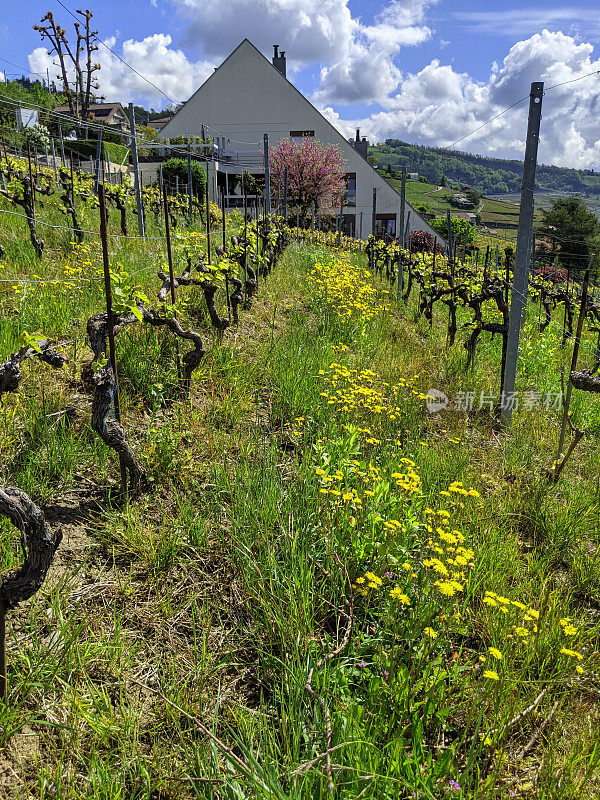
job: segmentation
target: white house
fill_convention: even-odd
[[[276,45],[272,63],[248,40],[244,39],[163,128],[162,135],[167,138],[200,136],[204,127],[218,145],[217,181],[230,195],[233,182],[230,176],[239,175],[246,169],[252,174],[264,176],[263,151],[263,134],[268,134],[271,147],[284,137],[314,137],[321,142],[336,144],[345,156],[347,168],[348,200],[344,208],[344,232],[366,238],[372,231],[373,188],[376,189],[376,230],[400,237],[400,195],[366,161],[367,139],[360,139],[359,130],[355,141],[345,139],[287,79],[285,52],[279,52]],[[426,230],[440,238],[424,219],[407,203],[405,209],[405,218],[411,230]]]

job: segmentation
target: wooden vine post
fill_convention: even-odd
[[[98,194],[100,209],[100,230],[103,260],[103,266],[107,316],[107,323],[109,347],[109,358],[114,378],[114,385],[113,398],[115,418],[120,425],[121,421],[116,354],[114,332],[114,317],[112,307],[112,300],[107,233],[105,192],[103,183],[98,185]],[[120,460],[121,482],[123,494],[126,495],[128,486],[127,477],[127,471],[122,456],[119,456]]]

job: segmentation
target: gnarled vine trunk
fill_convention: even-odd
[[[21,545],[24,559],[22,565],[17,569],[2,574],[2,583],[0,591],[5,610],[11,609],[32,596],[41,586],[51,565],[54,554],[62,538],[62,531],[52,533],[41,510],[26,494],[16,487],[0,487],[0,514],[8,518],[21,533]]]

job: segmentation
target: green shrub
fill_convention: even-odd
[[[451,217],[451,227],[452,233],[455,237],[458,244],[470,243],[474,241],[475,235],[475,227],[466,220],[461,218]],[[440,217],[429,221],[432,227],[446,239],[448,234],[446,217]]]
[[[174,185],[178,176],[180,185],[187,184],[188,178],[188,166],[187,159],[181,158],[171,158],[162,163],[162,169],[163,177]],[[205,171],[201,166],[199,162],[192,160],[191,166],[192,174],[192,189],[193,193],[198,199],[201,204],[205,197],[206,177]],[[161,172],[158,168],[157,175]]]

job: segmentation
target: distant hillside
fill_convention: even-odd
[[[383,167],[405,165],[410,172],[417,172],[431,183],[439,185],[444,181],[453,185],[467,185],[484,195],[520,192],[523,166],[521,161],[486,157],[453,150],[408,144],[397,139],[387,139],[385,144],[369,147],[369,154]],[[579,170],[538,164],[536,176],[536,191],[559,193],[574,192],[589,195],[600,195],[600,174],[590,170]]]

